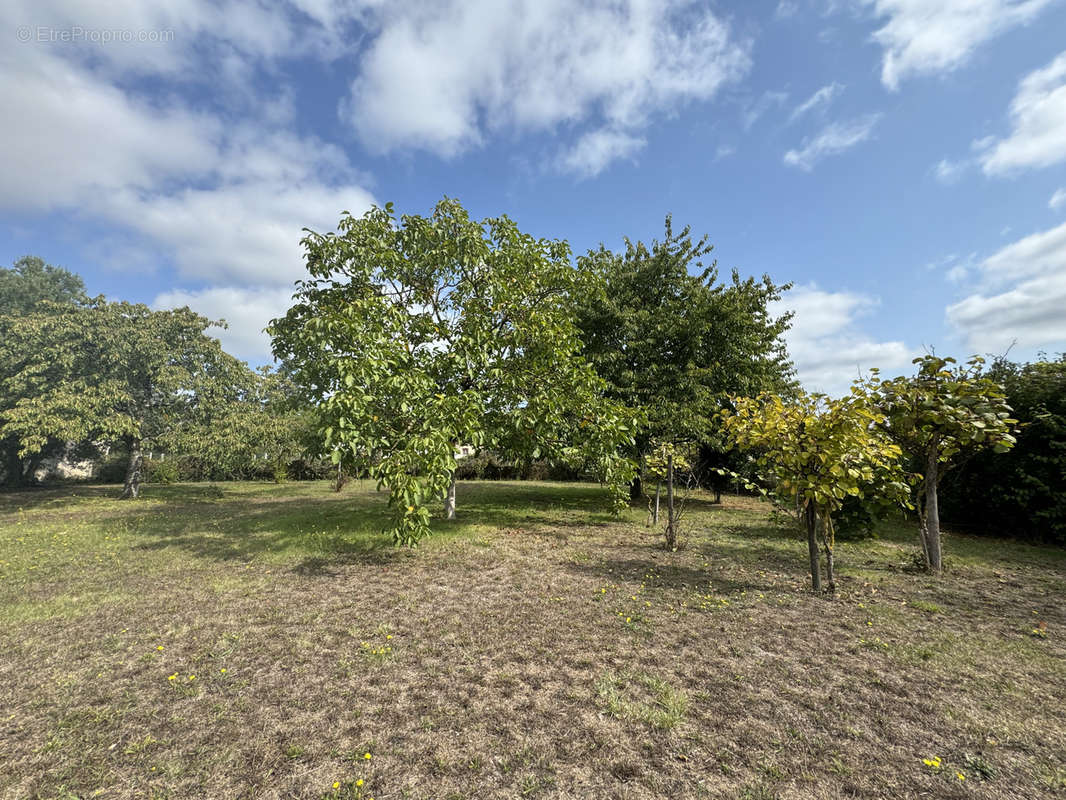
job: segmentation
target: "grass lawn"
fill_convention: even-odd
[[[1066,796],[1066,552],[995,540],[946,535],[948,573],[939,581],[905,570],[917,538],[907,526],[888,526],[878,540],[838,545],[839,595],[831,601],[807,593],[806,543],[751,499],[726,497],[722,507],[698,498],[684,520],[685,550],[665,552],[637,509],[620,521],[605,514],[606,499],[595,486],[539,483],[460,484],[460,521],[435,523],[435,535],[416,551],[395,550],[381,534],[385,498],[365,482],[333,494],[325,484],[244,484],[149,487],[140,501],[118,502],[116,487],[75,487],[0,495],[0,798],[640,798],[1045,798]]]

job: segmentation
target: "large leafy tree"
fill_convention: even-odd
[[[144,305],[96,300],[83,307],[51,305],[48,309],[36,308],[9,330],[3,348],[14,369],[3,381],[3,393],[20,398],[6,413],[2,434],[18,438],[22,455],[36,453],[51,440],[100,442],[124,446],[130,454],[123,497],[137,497],[145,448],[166,447],[181,421],[233,396],[242,384],[243,364],[222,351],[219,342],[204,332],[212,322],[186,308],[170,311],[153,311]]]
[[[749,489],[758,489],[782,508],[796,510],[806,529],[813,590],[821,591],[818,537],[824,548],[829,592],[834,591],[834,517],[847,497],[863,498],[871,494],[905,504],[910,493],[900,461],[901,449],[876,427],[885,419],[857,393],[839,400],[798,392],[789,401],[775,395],[734,399],[734,410],[723,410],[722,417],[731,444],[750,453],[755,465],[757,483],[747,483]]]
[[[30,313],[60,313],[65,309],[83,306],[88,302],[82,278],[68,270],[48,264],[37,256],[26,256],[17,260],[10,269],[0,268],[0,428],[6,423],[9,411],[21,400],[28,399],[7,378],[17,372],[25,354],[20,350],[18,329],[24,324],[23,318]],[[21,446],[15,434],[0,435],[0,454],[4,483],[9,486],[19,486],[31,481],[42,458],[61,454],[66,448],[66,442],[52,437],[32,454],[20,455]]]
[[[627,483],[633,466],[619,455],[619,448],[631,439],[631,415],[624,407],[603,397],[603,383],[578,354],[580,343],[573,322],[573,299],[596,289],[595,276],[573,267],[566,242],[537,239],[521,232],[507,216],[474,222],[458,202],[445,198],[430,216],[395,216],[391,204],[371,210],[361,217],[342,216],[338,234],[309,233],[303,241],[310,278],[300,284],[289,314],[271,324],[275,352],[322,410],[326,445],[338,459],[354,457],[390,491],[395,541],[413,545],[428,530],[430,500],[444,498],[448,517],[455,510],[455,446],[460,443],[489,447],[518,458],[546,458],[589,465],[610,487]]]
[[[675,233],[670,216],[666,217],[664,238],[650,245],[626,240],[625,253],[615,253],[601,246],[581,259],[583,268],[602,274],[606,291],[586,295],[580,304],[578,320],[585,356],[608,384],[610,397],[642,412],[646,421],[636,433],[636,451],[642,457],[660,443],[696,442],[704,445],[704,459],[722,453],[716,416],[728,394],[754,396],[762,392],[788,393],[794,386],[792,368],[782,339],[791,315],[773,316],[770,305],[789,287],[775,285],[769,277],[741,279],[735,270],[729,281],[720,281],[716,262],[704,263],[712,250],[705,237],[694,241],[689,226]]]
[[[916,375],[882,380],[876,370],[861,387],[880,414],[879,426],[910,458],[914,470],[921,475],[918,491],[919,536],[925,565],[929,571],[939,573],[943,569],[938,500],[938,486],[944,474],[953,463],[984,449],[1005,452],[1015,444],[1014,429],[1017,420],[1013,418],[1002,387],[982,373],[984,359],[975,356],[965,365],[957,365],[956,359],[930,355],[913,360],[918,367]]]

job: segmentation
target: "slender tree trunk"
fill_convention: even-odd
[[[927,556],[927,567],[929,571],[939,575],[942,571],[942,559],[937,490],[938,476],[938,448],[934,446],[930,448],[927,460],[925,483],[925,523],[924,527],[925,549]]]
[[[813,501],[808,500],[805,515],[808,543],[810,567],[812,580],[812,590],[816,593],[820,593],[822,588],[821,581],[819,549],[817,539],[817,516]]]
[[[826,514],[823,520],[823,541],[826,557],[827,591],[831,594],[835,594],[834,561],[834,555],[835,537],[831,518]]]
[[[449,486],[446,495],[444,505],[446,519],[451,520],[455,519],[456,513],[456,474],[453,469]]]
[[[662,483],[660,479],[656,485],[656,489],[654,498],[653,517],[653,526],[657,526],[659,522],[660,502]]]
[[[721,501],[722,492],[720,487],[715,487],[714,491],[715,495],[714,504],[721,504],[722,500]]]
[[[672,550],[676,548],[677,536],[674,503],[674,478],[673,455],[669,454],[667,457],[667,506],[668,518],[666,532],[666,536],[667,546]]]
[[[124,488],[121,499],[132,499],[138,497],[143,465],[143,455],[139,441],[133,441],[130,446],[130,454]]]

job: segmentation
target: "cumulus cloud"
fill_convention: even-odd
[[[600,173],[610,164],[619,159],[630,159],[645,146],[646,142],[643,138],[630,135],[624,132],[605,129],[590,132],[581,137],[575,145],[560,157],[559,167],[565,171],[574,173],[581,177],[592,177]]]
[[[595,150],[594,141],[606,144],[597,150],[629,158],[642,129],[656,116],[673,114],[685,102],[710,100],[721,87],[742,77],[750,68],[750,43],[734,39],[727,23],[701,4],[680,0],[580,2],[576,0],[453,0],[437,4],[400,3],[383,6],[371,25],[375,35],[361,58],[359,70],[340,112],[369,150],[382,153],[405,148],[423,149],[448,157],[482,145],[488,132],[589,131],[592,138],[571,147]],[[583,173],[591,161],[574,159],[575,170]]]
[[[795,121],[809,112],[827,108],[832,102],[846,87],[842,84],[834,82],[817,90],[805,101],[794,109],[790,117],[790,121]]]
[[[869,139],[881,115],[876,113],[867,115],[845,122],[834,122],[825,127],[816,137],[805,139],[800,149],[791,149],[786,152],[783,159],[786,164],[808,171],[812,170],[816,163],[826,157],[839,154]]]
[[[976,352],[1002,353],[1014,342],[1027,349],[1049,349],[1066,346],[1066,254],[1066,223],[1049,230],[1032,234],[1008,245],[977,265],[978,283],[970,294],[946,309],[947,320]]]
[[[164,103],[115,84],[103,73],[45,47],[15,52],[7,47],[0,56],[0,100],[18,124],[0,127],[0,207],[43,213],[58,211],[116,230],[124,252],[137,254],[138,267],[147,261],[172,263],[184,277],[225,281],[289,283],[302,272],[301,231],[304,226],[332,229],[344,208],[360,214],[373,200],[362,179],[339,147],[289,130],[290,116],[266,102],[266,117],[247,117],[236,121],[190,108],[169,95]],[[100,243],[86,242],[87,250]]]
[[[895,91],[904,78],[925,74],[948,72],[965,64],[977,48],[994,37],[1012,28],[1029,23],[1054,0],[864,0],[878,18],[887,20],[872,37],[883,47],[882,84]]]
[[[1028,168],[1046,167],[1066,160],[1066,50],[1046,66],[1027,75],[1020,82],[1009,109],[1012,130],[1006,138],[999,140],[988,139],[975,143],[976,147],[984,152],[979,156],[985,174],[1000,175]]]
[[[176,290],[160,293],[152,302],[152,308],[169,309],[187,307],[215,321],[224,320],[227,324],[227,328],[211,328],[208,333],[219,338],[226,351],[254,365],[269,363],[273,360],[269,338],[264,329],[271,319],[283,316],[291,305],[292,289],[273,287],[216,287],[196,291]]]
[[[914,351],[901,341],[880,342],[863,333],[857,324],[858,320],[878,305],[877,299],[862,294],[845,291],[829,292],[812,285],[795,287],[778,302],[775,312],[795,311],[791,330],[786,333],[786,340],[800,380],[806,389],[833,395],[845,394],[854,379],[874,366],[887,371],[906,367],[915,355]]]
[[[1049,200],[1048,207],[1053,210],[1057,210],[1066,205],[1066,188],[1058,188],[1053,194]]]

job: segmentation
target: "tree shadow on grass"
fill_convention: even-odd
[[[268,555],[291,555],[296,570],[306,574],[328,574],[329,568],[349,564],[394,564],[414,556],[410,551],[395,546],[385,530],[390,526],[391,512],[387,506],[388,495],[364,486],[334,494],[322,483],[320,493],[305,486],[286,492],[284,487],[263,486],[267,495],[258,495],[244,483],[228,493],[224,483],[222,497],[187,486],[175,487],[163,497],[170,502],[124,516],[129,531],[141,539],[133,548],[147,551],[180,548],[199,558],[218,561],[245,561]],[[449,522],[439,518],[433,519],[429,542],[474,535],[485,528],[551,535],[572,525],[584,527],[605,526],[615,521],[606,513],[595,513],[607,507],[603,490],[593,486],[577,484],[525,484],[501,483],[460,483],[460,520]]]

